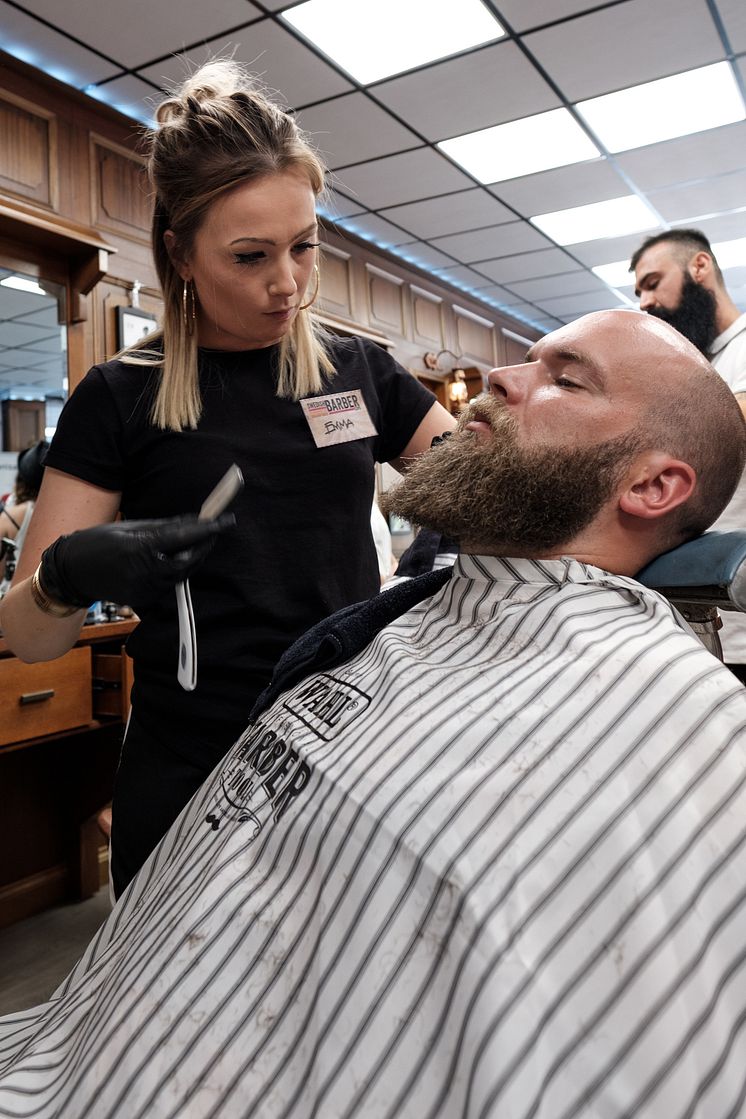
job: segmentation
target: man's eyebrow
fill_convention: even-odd
[[[650,279],[652,277],[656,275],[656,270],[654,269],[642,275],[639,283],[635,287],[635,296],[639,297],[641,290]]]
[[[267,238],[253,237],[247,236],[236,239],[230,243],[230,247],[244,242],[260,244],[277,245],[274,240]],[[295,242],[318,231],[318,223],[314,222],[313,224],[307,227],[290,238],[290,243]]]
[[[581,367],[600,388],[605,388],[606,383],[604,375],[602,370],[598,363],[587,354],[581,351],[569,348],[564,348],[557,351],[556,355],[559,360],[568,363],[575,364]]]

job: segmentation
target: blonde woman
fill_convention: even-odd
[[[200,69],[160,105],[149,145],[149,171],[154,191],[153,250],[164,299],[163,329],[117,359],[93,368],[67,403],[49,452],[45,479],[14,587],[3,601],[0,620],[10,646],[25,660],[53,659],[76,641],[85,606],[98,598],[130,603],[142,618],[128,645],[135,662],[132,713],[114,789],[111,871],[119,894],[194,791],[243,730],[248,712],[281,653],[307,628],[336,609],[375,593],[380,583],[369,521],[376,460],[398,464],[428,448],[432,437],[453,426],[452,419],[412,377],[372,342],[327,337],[310,311],[318,289],[318,231],[314,204],[324,185],[324,169],[290,115],[269,100],[237,65],[213,61]],[[176,682],[178,635],[174,584],[189,574],[198,640],[198,687],[187,693]],[[246,486],[231,508],[234,518],[198,524],[194,515],[211,489],[234,461],[242,470]]]

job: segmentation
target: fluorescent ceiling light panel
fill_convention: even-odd
[[[729,124],[746,118],[746,109],[729,62],[721,62],[577,103],[576,108],[608,151],[619,152]]]
[[[738,238],[733,240],[712,244],[713,252],[721,269],[746,266],[746,238]]]
[[[604,282],[615,288],[621,288],[634,286],[635,282],[634,273],[629,271],[629,260],[623,260],[592,267],[591,271],[600,279]]]
[[[482,183],[488,184],[599,157],[601,152],[565,108],[557,109],[484,129],[440,142],[437,146]]]
[[[34,294],[45,295],[46,293],[37,281],[22,276],[14,275],[10,275],[0,280],[0,285],[10,288]]]
[[[282,17],[360,83],[365,84],[405,71],[502,37],[506,33],[480,0],[377,0],[372,5],[359,0],[308,0],[282,13]]]
[[[535,226],[559,245],[568,245],[603,238],[616,237],[657,228],[659,224],[658,218],[640,198],[634,195],[618,198],[535,216],[530,219]]]

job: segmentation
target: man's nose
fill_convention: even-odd
[[[657,300],[653,291],[643,291],[640,296],[639,304],[641,310],[645,311],[657,305]]]
[[[488,388],[491,394],[502,398],[509,403],[516,401],[522,398],[529,389],[535,367],[534,362],[522,365],[497,368],[490,371],[487,375]]]

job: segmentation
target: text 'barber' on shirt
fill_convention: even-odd
[[[320,448],[378,435],[367,408],[361,390],[356,389],[348,391],[303,399],[299,401],[316,446]]]

